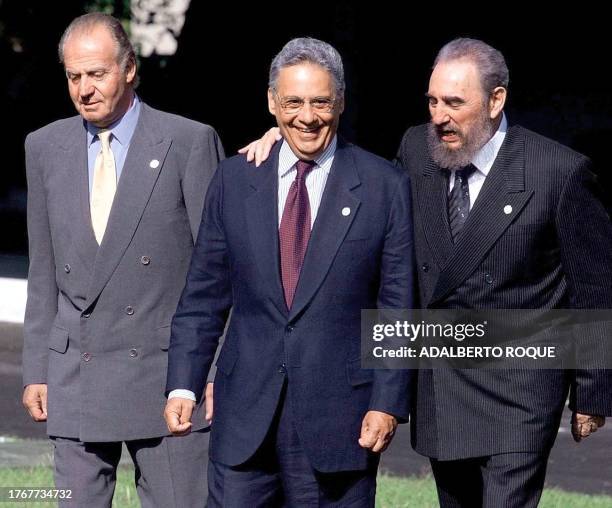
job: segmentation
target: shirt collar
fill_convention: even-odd
[[[137,125],[140,111],[140,106],[141,102],[138,96],[135,94],[131,105],[127,112],[120,118],[109,126],[107,129],[111,131],[114,139],[116,139],[122,146],[126,147],[130,142]],[[89,122],[86,122],[88,145],[89,147],[97,137],[97,135],[101,128],[97,127]]]
[[[293,170],[299,159],[293,152],[285,139],[280,149],[279,156],[279,162],[278,173],[281,178],[285,176]],[[333,139],[325,150],[314,161],[318,167],[323,168],[328,175],[332,165],[327,163],[334,156],[337,145],[337,135],[334,135]]]
[[[480,172],[487,176],[495,160],[505,138],[508,127],[508,125],[505,113],[502,113],[502,119],[497,130],[493,136],[477,153],[473,158],[472,163],[478,170]]]

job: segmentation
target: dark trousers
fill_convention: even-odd
[[[135,484],[142,508],[193,508],[206,506],[206,453],[209,433],[198,431],[183,437],[164,437],[124,442],[135,466]],[[85,443],[75,439],[52,437],[54,448],[55,481],[57,489],[69,489],[72,493],[71,500],[60,501],[60,507],[110,508],[116,484],[116,474],[122,450],[122,442]]]
[[[441,508],[536,508],[543,490],[548,454],[526,453],[506,453],[491,456],[451,461],[439,461],[431,458],[431,464],[436,483]]]
[[[320,473],[312,468],[305,454],[294,426],[285,387],[272,425],[264,442],[253,457],[242,465],[230,467],[210,459],[208,469],[208,508],[265,508],[280,507],[303,508],[320,507],[373,508],[376,490],[376,475],[378,463],[378,456],[373,456],[371,466],[366,470],[331,473]]]

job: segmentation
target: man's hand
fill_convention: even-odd
[[[39,422],[47,421],[47,384],[30,384],[25,387],[22,398],[22,402],[25,407],[34,421]]]
[[[268,131],[258,140],[252,142],[239,150],[239,153],[247,155],[247,161],[250,162],[255,158],[256,167],[259,167],[260,164],[267,159],[274,144],[282,139],[279,127],[273,127]]]
[[[368,411],[363,419],[359,441],[361,447],[369,449],[373,452],[382,452],[387,448],[391,441],[398,424],[397,419],[393,416],[383,412],[375,411]]]
[[[176,436],[183,436],[189,434],[192,426],[191,419],[192,413],[196,403],[191,400],[179,397],[175,397],[168,400],[164,412],[164,417],[168,428],[171,433]]]
[[[605,416],[590,415],[574,412],[571,419],[571,430],[574,441],[579,442],[593,433],[597,431],[597,429],[604,426],[605,422]]]
[[[212,423],[213,415],[213,399],[214,383],[211,382],[206,385],[205,398],[205,418],[209,425],[213,424]]]

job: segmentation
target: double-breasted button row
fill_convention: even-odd
[[[92,354],[88,352],[85,352],[81,354],[81,356],[84,362],[90,362],[92,358]],[[139,354],[137,349],[133,348],[129,350],[129,356],[132,358],[137,358]]]
[[[130,316],[134,314],[135,310],[134,309],[132,306],[129,305],[125,307],[124,311],[126,314]],[[83,313],[82,316],[84,318],[89,318],[91,315],[91,313],[87,312],[85,313]]]
[[[140,261],[142,265],[147,266],[151,263],[151,258],[148,256],[144,255],[140,257]],[[71,265],[67,263],[63,267],[66,274],[67,272],[67,274],[71,272]]]

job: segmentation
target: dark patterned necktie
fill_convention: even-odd
[[[291,307],[299,278],[311,231],[311,219],[309,199],[305,181],[307,174],[316,166],[313,161],[300,161],[296,163],[297,175],[290,187],[284,208],[279,231],[281,267],[282,282],[287,309]]]
[[[449,223],[453,241],[455,244],[467,219],[470,208],[470,202],[468,178],[477,168],[471,164],[455,172],[455,179],[453,187],[448,198],[448,209]]]

